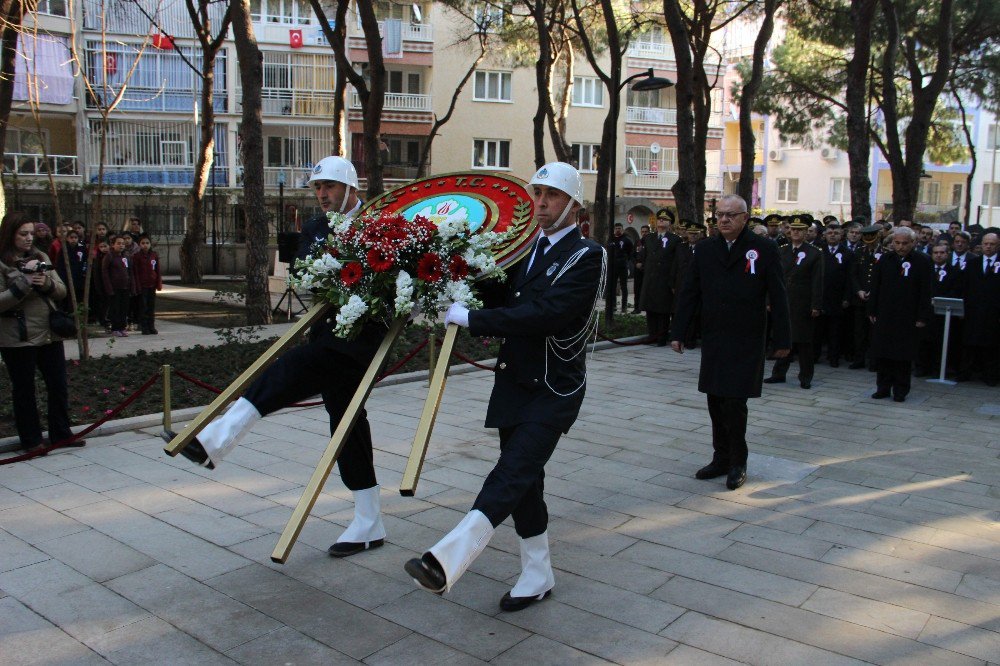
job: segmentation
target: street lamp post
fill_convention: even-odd
[[[616,127],[610,148],[610,188],[608,222],[608,235],[607,246],[609,250],[609,260],[611,281],[607,286],[605,309],[605,321],[610,326],[614,320],[614,311],[616,307],[617,287],[617,276],[615,272],[616,247],[613,242],[614,232],[616,197],[617,143],[617,122],[620,110],[619,96],[622,90],[631,82],[638,81],[631,88],[635,91],[646,91],[657,90],[674,86],[673,82],[668,79],[654,76],[654,68],[650,68],[646,71],[630,76],[620,83],[612,96],[612,113],[616,123]]]

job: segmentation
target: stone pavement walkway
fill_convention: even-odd
[[[119,433],[40,460],[0,468],[0,662],[58,664],[116,663],[379,664],[731,664],[1000,664],[1000,392],[973,383],[944,388],[919,381],[906,404],[870,400],[872,374],[820,367],[811,392],[788,383],[751,402],[749,483],[736,492],[725,491],[723,479],[696,482],[692,473],[710,457],[710,430],[703,396],[695,391],[698,351],[679,356],[661,348],[636,347],[596,353],[583,415],[552,456],[546,480],[556,587],[552,598],[521,613],[503,614],[496,605],[519,573],[517,537],[505,524],[454,590],[443,599],[418,590],[401,569],[405,561],[433,543],[465,514],[497,454],[496,434],[481,427],[492,377],[483,371],[451,378],[416,497],[403,498],[396,491],[426,388],[419,382],[376,389],[369,404],[389,542],[383,548],[339,561],[324,553],[351,517],[350,494],[332,477],[286,566],[270,563],[269,555],[327,439],[328,427],[323,409],[285,411],[261,421],[243,446],[213,473],[164,455],[155,431]]]

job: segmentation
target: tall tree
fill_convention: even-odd
[[[215,66],[218,55],[224,44],[231,23],[232,5],[227,5],[217,32],[213,32],[210,11],[213,0],[186,0],[186,6],[197,39],[201,49],[201,67],[199,73],[201,88],[199,104],[201,125],[198,152],[196,159],[192,185],[188,197],[188,223],[180,251],[182,283],[197,284],[202,281],[201,251],[205,244],[204,196],[211,176],[215,157],[215,115],[214,98]]]
[[[338,71],[344,74],[357,93],[362,107],[363,142],[364,148],[364,168],[367,180],[367,196],[371,198],[384,192],[382,144],[380,131],[381,119],[384,103],[386,83],[386,73],[382,51],[382,38],[372,2],[358,1],[356,7],[365,37],[368,60],[368,80],[353,68],[346,51],[346,17],[351,0],[336,0],[336,30],[331,28],[320,0],[309,0],[328,42],[334,51]],[[351,155],[356,162],[359,157]]]
[[[0,164],[5,153],[6,135],[12,103],[15,80],[15,62],[18,36],[24,13],[24,5],[22,0],[0,0],[0,18],[3,22],[0,32]],[[6,212],[6,206],[4,188],[0,184],[0,217]]]
[[[268,262],[266,253],[268,237],[268,230],[264,192],[262,108],[261,89],[263,85],[263,72],[262,55],[256,40],[251,19],[249,0],[233,0],[231,4],[231,17],[242,88],[242,115],[239,133],[243,170],[243,187],[246,236],[247,271],[246,311],[248,324],[270,324],[272,314],[268,285]]]
[[[753,200],[754,169],[756,142],[752,124],[752,108],[763,79],[765,54],[773,33],[775,15],[783,0],[763,0],[760,18],[761,22],[754,44],[750,65],[750,73],[741,87],[739,101],[740,154],[741,162],[740,178],[738,184],[737,193],[750,205]]]

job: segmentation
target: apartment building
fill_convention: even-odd
[[[88,220],[98,180],[104,181],[103,218],[113,226],[136,214],[158,238],[167,271],[177,270],[173,249],[183,234],[201,124],[199,108],[201,54],[183,0],[138,0],[126,4],[104,0],[40,0],[39,9],[24,22],[39,29],[21,39],[18,76],[4,168],[9,202],[42,220],[53,220],[53,201],[46,187],[49,171],[58,182],[62,212],[67,218]],[[335,60],[307,0],[254,0],[251,4],[255,34],[263,55],[264,170],[268,211],[275,231],[316,212],[314,201],[304,186],[313,163],[332,152]],[[414,178],[434,121],[447,112],[455,89],[479,51],[467,41],[474,24],[438,2],[375,1],[388,84],[380,130],[387,188]],[[532,66],[517,66],[495,40],[460,95],[452,118],[433,140],[429,173],[483,170],[507,171],[526,178],[535,170],[531,120],[536,108],[535,75]],[[672,88],[642,93],[621,92],[615,219],[637,230],[657,208],[673,203],[670,188],[677,175],[676,104]],[[236,270],[240,263],[243,218],[238,133],[242,110],[239,71],[234,45],[229,39],[217,57],[214,72],[215,158],[204,210],[214,271]],[[611,105],[608,93],[581,53],[576,56],[566,135],[584,179],[587,200],[593,200],[602,123]],[[629,45],[624,77],[653,68],[657,76],[675,79],[672,47],[664,30],[653,28]],[[713,105],[706,184],[710,198],[722,193],[722,87]],[[366,170],[359,97],[349,88],[345,146],[365,186]],[[369,57],[359,17],[352,7],[347,24],[349,58],[365,76]],[[222,7],[212,4],[213,24],[218,25]],[[547,160],[555,157],[546,137]],[[40,132],[31,109],[40,112]]]

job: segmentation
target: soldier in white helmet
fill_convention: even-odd
[[[586,349],[596,317],[596,304],[606,272],[605,252],[597,243],[583,238],[577,226],[577,213],[583,202],[581,179],[575,167],[557,161],[539,169],[530,182],[540,234],[530,254],[512,274],[504,307],[469,311],[461,302],[451,305],[445,321],[467,327],[472,335],[504,337],[496,366],[495,383],[487,411],[486,427],[499,428],[500,456],[470,511],[458,526],[421,556],[406,563],[405,569],[421,587],[439,594],[451,588],[472,562],[484,550],[496,527],[511,515],[520,541],[522,572],[513,589],[500,600],[501,609],[515,612],[547,597],[554,585],[547,534],[547,511],[543,496],[544,467],[560,438],[575,422],[584,396],[586,377]]]
[[[308,342],[287,352],[273,363],[226,412],[206,426],[180,454],[200,465],[213,470],[263,416],[320,393],[329,415],[332,435],[386,332],[386,327],[376,323],[369,323],[353,341],[333,336],[334,319],[328,318],[313,325]],[[374,471],[371,433],[366,413],[363,409],[338,459],[338,466],[343,482],[352,491],[355,502],[354,519],[328,551],[333,557],[343,557],[383,545],[386,534],[381,517],[379,488]],[[323,213],[312,218],[302,226],[297,258],[305,258],[316,242],[324,242],[329,232],[327,212],[342,212],[353,218],[360,209],[357,173],[350,161],[338,156],[330,156],[317,163],[309,180]],[[176,435],[168,430],[163,437],[168,441]]]

